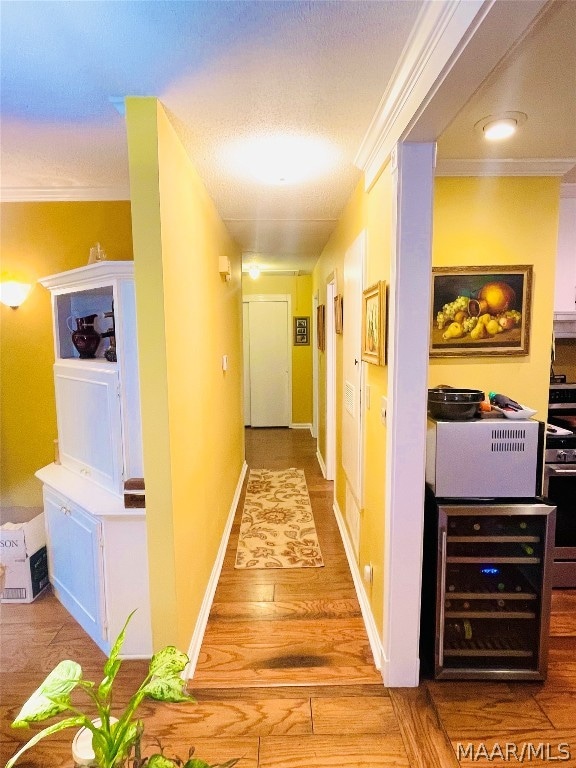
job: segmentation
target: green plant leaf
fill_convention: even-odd
[[[117,673],[121,664],[121,660],[119,657],[125,638],[127,627],[136,610],[134,610],[129,615],[111,650],[108,658],[104,666],[104,678],[98,689],[99,696],[107,697],[109,693]]]
[[[21,755],[44,738],[50,735],[71,727],[85,726],[87,723],[87,718],[84,716],[78,716],[76,717],[68,718],[50,726],[37,733],[14,755],[6,763],[5,768],[11,768],[17,761]]]
[[[70,704],[69,694],[77,686],[83,671],[78,663],[68,660],[64,660],[57,665],[25,703],[12,724],[13,728],[27,727],[30,722],[38,722],[60,713],[69,708]]]
[[[173,678],[155,678],[148,683],[143,690],[146,696],[156,700],[168,702],[182,702],[186,701],[195,702],[194,698],[184,691],[185,681],[178,677]]]
[[[178,768],[179,764],[167,758],[160,754],[155,754],[148,758],[146,764],[146,768]]]
[[[179,675],[184,669],[189,661],[188,656],[173,646],[167,646],[154,655],[151,660],[149,670],[150,674],[157,677],[173,677]]]
[[[192,758],[192,759],[187,761],[182,768],[211,768],[211,766],[206,762],[200,759],[196,758]]]

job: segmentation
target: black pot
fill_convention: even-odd
[[[439,387],[428,390],[428,412],[431,417],[440,420],[468,420],[474,418],[478,412],[479,404],[486,398],[483,391],[471,389],[461,389],[446,387]]]

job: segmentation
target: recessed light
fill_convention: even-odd
[[[489,141],[497,141],[506,139],[513,135],[519,126],[527,120],[527,114],[520,112],[506,112],[498,115],[491,115],[484,118],[475,124],[475,129],[482,134],[485,139]]]

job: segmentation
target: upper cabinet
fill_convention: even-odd
[[[125,479],[143,476],[136,320],[133,262],[103,261],[41,279],[41,284],[50,290],[52,298],[55,356],[55,379],[60,457],[63,465],[119,495],[123,495]]]
[[[560,205],[555,290],[554,317],[554,330],[557,338],[569,338],[576,337],[576,184],[566,184],[562,186]]]

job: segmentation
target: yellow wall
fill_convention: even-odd
[[[559,202],[559,180],[555,178],[442,178],[435,180],[433,266],[502,265],[527,264],[533,265],[532,303],[529,354],[525,356],[500,356],[461,358],[431,358],[429,382],[433,387],[440,383],[503,393],[538,410],[536,417],[545,420],[547,411],[551,341],[552,337],[555,263]]]
[[[243,295],[266,295],[275,294],[291,296],[291,307],[292,317],[299,316],[306,316],[310,318],[310,344],[305,346],[296,346],[292,343],[292,423],[299,424],[311,424],[313,417],[312,392],[312,339],[311,334],[312,324],[312,275],[291,276],[261,275],[255,280],[244,274],[243,281]]]
[[[391,242],[392,182],[389,170],[385,169],[369,194],[365,193],[363,181],[359,184],[344,211],[338,225],[325,248],[314,271],[314,292],[318,291],[319,303],[326,303],[326,281],[336,271],[338,292],[343,293],[344,311],[344,334],[346,330],[346,298],[343,281],[345,253],[363,229],[366,229],[367,247],[366,286],[381,280],[390,282]],[[380,419],[380,397],[387,394],[387,366],[366,365],[366,383],[370,388],[371,408],[363,412],[365,424],[364,465],[364,506],[361,517],[359,557],[360,568],[370,563],[373,568],[373,584],[365,587],[376,625],[381,633],[383,622],[383,594],[384,514],[386,447],[386,430]],[[342,409],[343,348],[341,335],[336,335],[336,466],[335,493],[337,504],[344,515],[346,507],[345,478],[342,466],[342,436],[341,431]],[[319,451],[325,457],[326,419],[325,387],[326,383],[325,355],[321,353],[319,363]]]
[[[17,311],[0,304],[1,332],[0,345],[1,409],[1,506],[5,510],[15,507],[40,507],[42,503],[41,484],[34,476],[34,471],[54,460],[54,440],[57,435],[52,365],[54,358],[50,295],[41,285],[35,285],[29,297]],[[0,247],[2,256],[1,279],[12,278],[35,284],[40,277],[87,265],[90,247],[99,241],[111,260],[132,260],[132,239],[129,201],[116,202],[78,202],[2,203],[1,208]]]
[[[146,485],[153,634],[155,648],[170,642],[187,648],[198,616],[242,468],[244,453],[241,394],[242,369],[240,256],[161,105],[154,99],[127,99],[127,118],[138,317],[144,457]],[[220,255],[232,261],[232,280],[225,283],[218,271]],[[228,371],[222,371],[222,355],[228,355]]]

